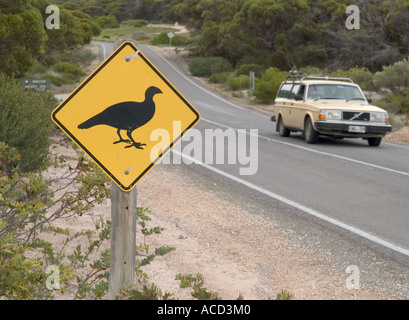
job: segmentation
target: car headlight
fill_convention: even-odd
[[[319,119],[324,120],[341,120],[342,118],[342,114],[341,110],[322,110],[319,115]]]
[[[389,119],[387,114],[386,113],[376,112],[371,112],[370,115],[370,121],[373,122],[383,122],[381,123],[389,122]]]

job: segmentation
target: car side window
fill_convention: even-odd
[[[304,98],[305,89],[305,85],[301,85],[297,94],[299,96]]]
[[[301,86],[300,84],[294,84],[290,94],[289,99],[295,99],[295,98],[299,91]]]
[[[279,98],[288,98],[291,92],[291,90],[292,84],[283,84],[281,87],[279,92],[277,96]]]
[[[292,88],[291,92],[288,98],[291,99],[296,99],[297,95],[299,97],[304,97],[305,86],[301,84],[294,84]]]

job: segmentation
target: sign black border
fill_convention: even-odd
[[[189,108],[196,115],[196,119],[175,139],[171,143],[129,186],[124,186],[87,148],[56,118],[56,114],[83,88],[114,58],[127,46],[130,46],[135,52],[139,50],[134,44],[129,41],[125,41],[122,45],[117,48],[110,56],[78,87],[55,109],[53,111],[51,115],[54,122],[78,145],[87,155],[91,157],[104,172],[124,191],[129,192],[150,169],[181,139],[183,135],[199,122],[200,118],[200,114],[159,71],[143,54],[139,51],[138,55],[173,91]]]

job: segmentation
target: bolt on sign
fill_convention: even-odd
[[[178,142],[187,131],[197,124],[201,115],[139,50],[132,42],[124,42],[51,113],[52,119],[113,181],[122,191],[130,191],[151,168]],[[151,141],[151,133],[156,130],[166,130],[171,139],[163,142]]]

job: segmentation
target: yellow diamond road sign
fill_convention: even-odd
[[[78,146],[94,160],[97,164],[118,186],[122,191],[130,191],[141,178],[181,139],[182,135],[194,126],[200,120],[200,115],[195,109],[182,95],[139,50],[132,42],[125,42],[118,48],[52,112],[52,119]]]

